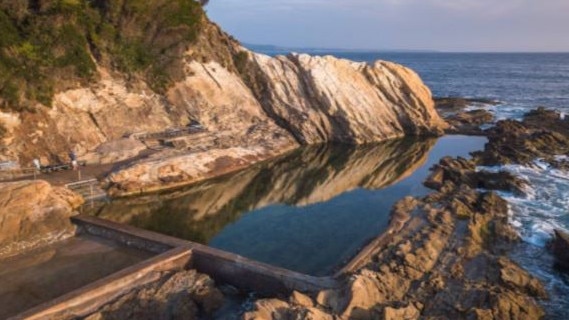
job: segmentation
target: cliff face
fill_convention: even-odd
[[[435,110],[430,91],[422,82],[418,75],[411,70],[397,64],[381,61],[371,64],[354,62],[329,56],[321,57],[314,57],[304,54],[294,54],[273,58],[259,54],[249,53],[250,60],[247,68],[255,71],[247,73],[249,82],[254,89],[265,110],[302,143],[308,144],[332,141],[362,143],[387,139],[404,135],[414,135],[438,133],[446,126]]]
[[[103,39],[90,43],[99,33],[86,30],[84,49],[95,67],[86,82],[62,77],[64,85],[56,86],[49,105],[21,96],[33,109],[9,107],[10,101],[0,92],[0,138],[3,143],[0,149],[0,160],[14,160],[27,167],[33,158],[40,158],[43,164],[67,161],[67,153],[73,148],[80,157],[85,158],[103,144],[136,132],[160,132],[198,121],[207,131],[193,138],[190,144],[194,147],[199,146],[199,152],[188,157],[187,152],[164,151],[143,166],[134,167],[132,171],[110,178],[120,191],[133,178],[145,180],[149,185],[139,185],[134,189],[144,189],[199,180],[213,175],[218,157],[224,157],[224,167],[236,169],[295,148],[299,145],[334,141],[354,143],[377,141],[409,134],[437,134],[446,126],[435,112],[430,93],[415,73],[393,63],[379,62],[371,65],[332,58],[297,55],[273,58],[248,52],[204,16],[203,12],[191,6],[194,13],[191,17],[171,15],[189,0],[145,2],[131,0],[122,2],[122,9],[107,1],[89,3],[77,2],[98,18],[93,25],[111,28],[122,35],[123,39],[117,43]],[[161,56],[152,49],[147,59],[115,50],[136,43],[145,48],[170,48]],[[59,11],[48,6],[55,1],[45,1],[48,9],[23,7],[23,20],[38,15],[46,19]],[[155,7],[170,18],[150,23],[147,16]],[[2,18],[20,28],[14,13],[5,8],[8,2],[3,1],[1,9],[11,14]],[[139,31],[140,26],[150,24],[158,38],[150,37]],[[205,161],[200,168],[189,168],[187,162],[197,157]],[[144,64],[128,67],[129,58]],[[73,15],[77,8],[65,8],[65,15]],[[10,50],[15,44],[3,44],[2,50]],[[142,167],[149,173],[138,175]],[[172,172],[177,170],[181,173],[174,177]]]

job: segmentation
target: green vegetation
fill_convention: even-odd
[[[240,73],[245,73],[247,69],[248,57],[248,53],[245,51],[239,51],[238,53],[234,54],[233,58],[235,66]]]
[[[165,90],[179,71],[183,53],[197,39],[205,20],[201,4],[193,0],[20,0],[0,0],[0,94],[1,108],[17,111],[32,110],[37,102],[50,106],[54,92],[95,80],[97,64],[125,73],[130,77],[144,79],[155,91]]]

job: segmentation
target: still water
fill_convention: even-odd
[[[205,244],[263,262],[308,274],[320,276],[330,274],[350,259],[372,239],[380,235],[387,228],[391,208],[395,202],[408,195],[419,196],[430,192],[422,184],[432,166],[444,156],[468,156],[470,152],[482,149],[487,139],[479,137],[448,136],[438,139],[412,139],[408,138],[363,146],[327,145],[304,147],[277,159],[257,165],[239,172],[169,193],[113,201],[92,214],[102,218]]]

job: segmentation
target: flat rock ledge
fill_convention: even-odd
[[[295,148],[295,145],[283,145],[281,149],[268,148],[263,146],[247,147],[235,147],[220,149],[212,149],[205,151],[140,161],[125,168],[109,175],[107,182],[109,186],[108,193],[115,197],[135,195],[149,193],[178,187],[201,181],[246,168],[258,162],[272,158]]]

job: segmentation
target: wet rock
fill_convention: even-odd
[[[538,158],[542,158],[551,163],[555,155],[563,155],[569,153],[569,122],[561,118],[559,113],[543,109],[539,109],[528,113],[523,122],[512,120],[499,121],[496,126],[486,131],[489,141],[484,151],[474,153],[480,164],[490,166],[506,164],[520,164],[525,165],[530,164]]]
[[[563,116],[557,111],[545,108],[546,107],[537,107],[539,108],[530,111],[524,115],[523,122],[525,125],[536,128],[545,128],[554,131],[559,132],[565,135],[569,135],[569,118],[564,115]]]
[[[532,296],[546,299],[548,295],[542,283],[510,260],[505,258],[500,258],[498,261],[500,268],[500,278],[505,284],[505,285],[518,290]]]
[[[7,183],[0,183],[0,257],[13,255],[23,250],[60,240],[73,234],[74,228],[69,219],[74,214],[74,210],[83,203],[82,197],[65,188],[53,187],[46,181],[26,181]]]
[[[541,319],[545,314],[542,308],[532,299],[522,294],[515,293],[510,291],[511,292],[506,292],[492,295],[491,297],[492,313],[493,319],[504,319],[508,320],[523,319]]]
[[[496,105],[500,103],[495,100],[490,99],[478,98],[472,98],[450,97],[435,97],[434,100],[436,109],[442,112],[449,111],[457,112],[462,110],[468,106],[475,105],[473,106],[480,105],[480,106],[487,105]]]
[[[459,111],[467,107],[469,103],[468,99],[456,97],[436,97],[434,98],[435,106],[436,108],[441,111]]]
[[[441,190],[444,184],[445,179],[444,178],[445,170],[440,167],[436,167],[431,170],[433,171],[429,176],[424,182],[424,185],[429,188],[436,190]]]
[[[464,112],[460,112],[454,115],[449,116],[444,119],[452,126],[445,131],[450,134],[480,135],[485,134],[483,130],[479,127],[482,125],[491,123],[494,119],[494,114],[482,109]]]
[[[487,171],[477,171],[475,162],[472,160],[468,160],[460,157],[455,159],[450,157],[445,157],[436,165],[432,169],[432,174],[425,180],[424,185],[428,187],[439,191],[443,190],[445,184],[450,183],[455,186],[462,185],[475,189],[498,190],[512,192],[519,195],[524,194],[527,186],[527,182],[520,178],[506,171],[493,172]]]
[[[569,234],[561,230],[555,230],[555,236],[552,243],[551,247],[554,255],[559,266],[563,268],[565,271],[569,271]]]

